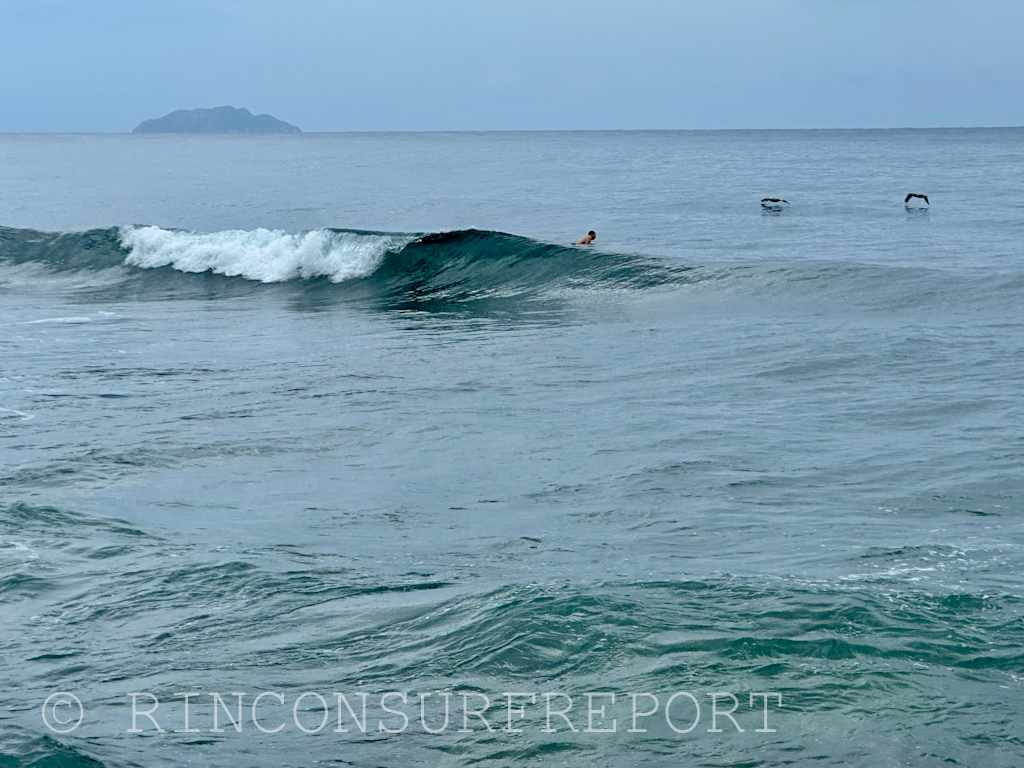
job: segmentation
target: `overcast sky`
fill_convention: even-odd
[[[178,109],[231,105],[271,114],[309,131],[483,129],[896,127],[1024,125],[1024,0],[480,0],[0,0],[0,131],[128,131],[141,121]]]

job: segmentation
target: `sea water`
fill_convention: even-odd
[[[1003,130],[341,134],[277,136],[0,135],[0,765],[23,766],[508,766],[1020,766],[1024,619],[1024,130]],[[904,207],[907,192],[929,195],[927,211]],[[780,214],[761,210],[765,196],[791,202]],[[593,228],[595,247],[568,245]]]

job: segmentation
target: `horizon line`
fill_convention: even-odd
[[[155,136],[289,136],[333,134],[438,134],[469,133],[473,134],[494,133],[672,133],[746,132],[859,131],[928,131],[951,130],[1006,130],[1023,129],[1024,125],[962,125],[955,126],[832,127],[748,128],[524,128],[448,129],[371,129],[301,130],[297,133],[255,132],[170,132],[136,133],[132,131],[38,131],[24,130],[0,131],[0,135],[134,135],[150,137]]]

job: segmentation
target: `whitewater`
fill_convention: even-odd
[[[277,136],[0,135],[0,605],[0,764],[15,766],[288,765],[1019,766],[1024,630],[1022,437],[1024,433],[1024,130],[348,134]],[[929,194],[928,208],[903,205],[910,191]],[[760,202],[777,196],[791,205],[773,212]],[[593,228],[594,247],[570,245]]]
[[[279,230],[230,231],[213,233],[174,232],[150,226],[123,228],[120,233],[120,243],[130,251],[124,264],[145,268],[169,266],[184,272],[211,272],[228,276],[239,276],[263,282],[278,282],[296,278],[326,277],[333,282],[367,276],[377,268],[389,248],[409,243],[412,239],[383,235],[342,236],[322,229],[293,235]]]

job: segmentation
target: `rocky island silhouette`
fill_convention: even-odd
[[[301,133],[299,128],[276,118],[268,114],[254,115],[247,109],[228,106],[175,111],[161,118],[145,120],[134,129],[132,133],[246,133],[269,134]]]

